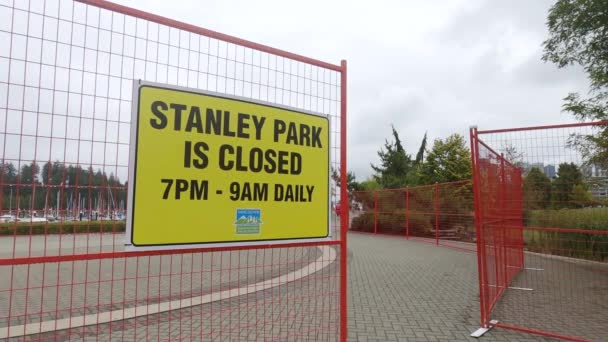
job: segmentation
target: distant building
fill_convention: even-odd
[[[608,199],[608,181],[607,183],[601,184],[596,183],[592,184],[591,185],[589,190],[593,197],[600,199]]]
[[[593,178],[594,168],[592,165],[585,165],[581,167],[581,170],[583,177],[588,178]]]
[[[544,167],[544,164],[542,163],[529,163],[525,162],[521,164],[521,168],[523,169],[523,174],[526,175],[534,168],[536,168],[541,171],[543,171]]]
[[[543,171],[546,176],[551,179],[555,178],[556,176],[556,170],[555,166],[550,164],[551,165],[548,165],[544,166]]]
[[[608,199],[608,169],[600,167],[596,165],[588,165],[583,168],[582,172],[586,180],[589,185],[589,191],[593,197],[601,199]]]
[[[589,179],[600,178],[607,178],[608,176],[608,169],[599,166],[594,164],[590,164],[592,165],[586,165],[581,168],[582,173],[584,177]]]
[[[608,169],[605,169],[600,167],[596,165],[591,165],[591,173],[590,177],[595,178],[601,178],[608,177]]]

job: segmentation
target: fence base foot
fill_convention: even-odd
[[[472,337],[478,338],[483,336],[483,335],[494,327],[494,325],[498,323],[498,321],[496,320],[492,320],[491,322],[490,320],[490,324],[488,327],[484,328],[483,327],[478,329],[469,335]]]

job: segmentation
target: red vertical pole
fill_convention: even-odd
[[[437,181],[435,184],[435,231],[436,245],[440,244],[439,243],[439,198],[438,194],[440,193],[438,191],[439,187]]]
[[[347,242],[347,232],[349,221],[349,202],[346,184],[347,184],[347,64],[346,60],[341,60],[341,94],[340,98],[341,102],[340,115],[340,163],[341,177],[340,196],[341,200],[340,243],[340,340],[346,342],[347,340]]]
[[[406,217],[406,239],[409,239],[409,189],[410,188],[406,187],[406,211],[405,209]]]
[[[524,224],[523,219],[523,197],[522,180],[521,169],[517,169],[517,202],[518,200],[517,214],[519,227],[518,231],[518,242],[519,262],[518,266],[520,270],[524,268],[524,253],[523,249],[524,247],[523,228]]]
[[[484,256],[484,249],[481,217],[480,194],[480,184],[478,158],[479,160],[478,150],[477,131],[476,127],[470,127],[470,134],[471,156],[472,165],[473,187],[475,220],[477,247],[478,271],[478,283],[480,306],[480,325],[487,328],[486,297],[486,290],[484,281],[485,277]]]
[[[506,228],[510,226],[508,221],[509,213],[507,209],[506,196],[507,187],[506,178],[505,163],[504,154],[501,153],[501,190],[500,207],[502,215],[501,235],[500,240],[500,253],[502,254],[503,272],[503,284],[501,284],[505,289],[508,285],[509,280],[508,271],[508,267],[510,262],[509,253],[507,252],[507,248],[510,248],[510,242],[507,242],[508,233],[506,233],[506,229],[513,229],[511,228]]]
[[[377,190],[374,190],[374,234],[377,234],[377,223],[378,211],[377,194]]]

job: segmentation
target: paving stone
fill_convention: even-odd
[[[476,258],[475,254],[397,238],[349,233],[348,288],[348,341],[512,341],[521,342],[552,341],[552,339],[500,329],[493,329],[479,340],[468,335],[478,328],[479,314]],[[338,338],[339,306],[339,263],[334,263],[314,275],[268,290],[198,306],[101,325],[31,336],[27,341],[168,341],[334,341]],[[142,286],[136,282],[132,284],[123,279],[125,270],[136,269],[138,264],[117,261],[110,266],[119,268],[117,282],[112,288],[104,285],[71,288],[74,293],[43,293],[50,305],[70,308],[70,301],[90,311],[89,296],[95,295],[107,301],[118,302],[152,293],[148,290],[166,292],[165,299],[186,294],[192,285],[193,293],[214,289],[223,289],[274,276],[298,268],[294,263],[290,268],[284,262],[281,270],[267,269],[260,275],[253,271],[208,279],[203,276],[178,279],[171,278]],[[190,257],[178,261],[168,260],[164,267],[181,269],[194,267]],[[317,256],[313,250],[303,250],[292,256],[292,260],[312,261]],[[18,293],[13,300],[15,310],[25,310],[24,294]],[[62,276],[63,272],[72,272],[72,267],[51,268],[71,283],[70,275]],[[167,272],[152,262],[148,271],[158,275]],[[84,265],[92,271],[88,277],[93,277],[101,271],[92,264]],[[510,307],[497,307],[499,313],[508,316]],[[28,294],[29,299],[43,295],[41,291]],[[32,300],[27,310],[31,310],[39,300]],[[233,253],[234,260],[239,260],[239,253]],[[239,262],[247,265],[247,257]],[[599,323],[597,329],[606,329]]]
[[[349,263],[348,275],[349,283],[349,340],[357,341],[361,332],[374,332],[378,335],[366,335],[369,341],[373,339],[383,340],[389,336],[396,336],[402,341],[518,341],[555,341],[547,338],[500,329],[493,329],[480,339],[469,337],[470,333],[478,328],[479,312],[476,254],[412,241],[401,238],[352,233],[349,236],[349,248],[352,253]]]

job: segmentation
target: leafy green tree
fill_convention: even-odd
[[[360,183],[360,187],[362,191],[353,192],[352,197],[354,202],[360,204],[364,210],[369,210],[374,207],[374,199],[375,197],[374,190],[378,190],[382,188],[375,178],[371,177]]]
[[[17,182],[18,173],[16,168],[13,163],[8,162],[4,162],[0,167],[2,168],[0,177],[0,181],[2,189],[3,198],[2,203],[2,209],[9,209],[9,207],[15,208],[16,204],[15,198],[16,192],[15,193],[16,188],[14,184],[18,183]]]
[[[53,164],[52,173],[51,180],[50,178],[50,183],[54,185],[59,185],[63,182],[63,178],[65,174],[66,170],[65,165],[59,161],[55,161]]]
[[[351,202],[352,207],[352,202],[356,200],[357,196],[354,192],[358,191],[362,189],[360,185],[356,180],[355,174],[351,171],[348,171],[346,176],[347,178],[347,187],[348,197]],[[342,182],[341,181],[341,177],[340,170],[332,167],[331,170],[331,177],[338,187],[341,187]]]
[[[44,164],[42,170],[42,183],[45,184],[45,185],[51,183],[49,182],[52,177],[52,163],[49,161]]]
[[[381,187],[379,183],[372,177],[365,180],[360,183],[361,189],[365,191],[376,190],[381,189]]]
[[[110,176],[108,180],[108,186],[110,187],[114,187],[119,186],[119,182],[116,177],[115,177],[113,173],[110,173]]]
[[[361,185],[356,181],[356,177],[354,173],[352,171],[348,171],[346,177],[347,175],[347,190],[349,194],[353,192],[353,191],[357,191],[362,190]],[[339,188],[341,185],[341,181],[340,170],[332,167],[331,172],[331,177],[332,179],[337,185]]]
[[[123,184],[121,189],[117,191],[117,203],[118,205],[122,205],[123,208],[126,209],[128,186],[128,181],[124,181],[126,182]]]
[[[14,211],[18,204],[21,209],[30,209],[39,210],[45,207],[50,208],[57,208],[57,192],[61,191],[62,202],[59,206],[66,208],[68,201],[77,201],[79,197],[84,200],[84,205],[95,209],[95,202],[101,197],[106,204],[110,198],[109,190],[111,191],[112,201],[111,208],[115,208],[122,203],[124,208],[126,201],[126,189],[127,183],[123,184],[120,179],[112,174],[108,175],[100,170],[94,171],[92,165],[85,169],[78,165],[67,165],[58,161],[42,163],[42,169],[38,163],[23,164],[19,170],[11,163],[1,163],[0,186],[4,197],[1,204],[3,209],[7,209],[11,204]],[[12,201],[8,199],[11,191],[12,184]],[[56,186],[63,186],[61,190]]]
[[[551,180],[541,171],[537,168],[532,168],[524,179],[523,186],[524,208],[533,210],[540,209],[545,209],[550,205],[551,193]]]
[[[572,192],[572,202],[575,207],[584,207],[588,205],[594,204],[595,202],[592,195],[589,191],[587,184],[578,184],[573,187]]]
[[[384,148],[377,152],[380,159],[380,166],[370,165],[375,172],[374,179],[384,188],[399,188],[407,185],[406,179],[408,173],[412,170],[413,164],[411,157],[404,149],[398,134],[394,127],[392,125],[392,131],[394,142],[389,143],[388,139],[385,143]]]
[[[444,140],[438,139],[434,141],[432,149],[428,152],[426,160],[421,167],[419,171],[420,179],[423,184],[429,184],[437,182],[446,182],[470,179],[472,175],[470,153],[463,136],[456,134],[452,134]]]
[[[551,199],[555,208],[566,208],[575,206],[573,202],[574,199],[573,190],[576,185],[583,185],[583,177],[581,172],[574,163],[560,163],[558,170],[558,175],[553,183]]]
[[[40,184],[39,181],[39,174],[40,168],[38,164],[33,162],[29,164],[24,164],[21,169],[19,180],[20,185],[20,195],[24,197],[24,200],[31,200],[31,196],[33,193],[35,187]]]
[[[549,38],[543,43],[544,51],[543,60],[554,63],[560,68],[575,65],[581,66],[585,71],[590,81],[590,96],[585,98],[578,93],[571,93],[565,97],[564,110],[571,113],[578,119],[582,121],[591,120],[608,120],[608,0],[558,0],[551,8],[548,13],[547,24],[549,31]],[[575,135],[570,143],[581,150],[587,162],[604,166],[608,166],[608,128],[603,128],[599,134],[591,135]]]
[[[39,179],[38,175],[39,175],[40,168],[38,164],[34,163],[30,163],[32,164],[24,164],[21,168],[20,179],[20,183],[24,185],[27,185],[38,184]]]
[[[18,173],[16,168],[13,164],[9,162],[7,164],[6,162],[1,166],[2,168],[2,181],[3,185],[11,184],[15,184],[17,183],[17,179]]]
[[[34,162],[27,164],[23,164],[19,173],[18,174],[18,185],[13,189],[13,193],[20,207],[23,208],[40,207],[44,202],[44,192],[40,190],[40,182],[39,180],[40,166]],[[18,198],[16,197],[18,192]],[[13,199],[14,204],[15,199]]]
[[[60,185],[62,181],[63,174],[64,168],[64,164],[57,161],[53,162],[47,161],[43,166],[41,174],[42,178],[42,183],[46,185],[48,184],[53,185]]]
[[[518,167],[522,167],[523,163],[523,153],[518,151],[516,147],[510,144],[504,146],[501,150],[502,153],[504,157],[507,161],[513,165]]]

